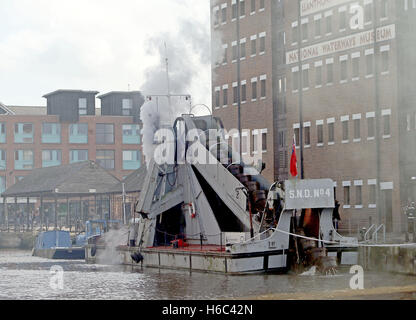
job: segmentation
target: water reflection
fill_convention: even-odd
[[[0,251],[0,299],[133,299],[223,299],[245,297],[276,293],[319,292],[348,289],[351,276],[345,272],[336,276],[327,277],[323,276],[265,275],[230,276],[218,274],[193,273],[178,271],[153,269],[135,270],[129,267],[98,265],[88,265],[81,261],[54,261],[31,256],[31,252],[13,251]],[[416,284],[416,277],[397,275],[383,275],[372,273],[365,273],[365,285],[367,289],[377,286],[402,286]],[[64,271],[64,288],[61,292],[50,288],[50,268],[55,265],[61,265]]]

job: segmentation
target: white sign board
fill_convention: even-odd
[[[324,10],[346,3],[351,2],[351,0],[302,0],[301,3],[301,15],[303,16],[308,15]]]
[[[334,191],[334,182],[330,179],[317,179],[315,180],[289,180],[285,182],[285,204],[286,210],[316,208],[335,208]]]
[[[357,48],[374,43],[374,30],[369,30],[367,31],[336,39],[324,42],[314,45],[302,48],[301,49],[301,61],[320,57],[351,49]],[[395,24],[381,27],[376,30],[376,41],[379,42],[394,39],[395,37]],[[294,50],[286,53],[286,64],[298,63],[298,50]]]

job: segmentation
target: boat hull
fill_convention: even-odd
[[[233,254],[225,252],[205,251],[198,251],[164,248],[166,247],[141,249],[134,247],[121,246],[117,248],[120,259],[119,263],[126,266],[130,266],[138,268],[157,268],[164,269],[185,270],[193,272],[201,272],[231,274],[264,273],[285,273],[288,271],[287,264],[287,250],[279,250],[273,251],[238,254]],[[97,255],[99,258],[100,252],[106,250],[104,246],[87,245],[86,250],[86,263],[97,263]],[[143,261],[137,263],[132,259],[131,255],[138,252],[143,256]],[[95,253],[93,257],[91,253]]]
[[[85,259],[85,249],[83,248],[53,248],[51,249],[33,249],[32,255],[35,256],[44,258],[48,259],[61,260],[81,260]]]

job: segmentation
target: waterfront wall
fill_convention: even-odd
[[[26,233],[0,232],[0,249],[13,249],[32,250],[35,237],[36,236],[32,233]]]
[[[388,272],[411,275],[416,275],[416,246],[412,247],[360,247],[359,264],[363,266],[365,270],[373,271]]]

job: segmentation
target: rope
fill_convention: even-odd
[[[372,245],[368,244],[356,243],[358,244],[347,244],[351,247],[410,247],[415,246],[416,248],[416,243],[402,244],[382,244],[378,245],[376,244]],[[303,236],[278,229],[268,229],[270,230],[274,230],[281,233],[308,240],[316,241],[328,244],[335,244],[337,245],[344,244],[346,243],[331,241],[323,240],[315,238]]]

